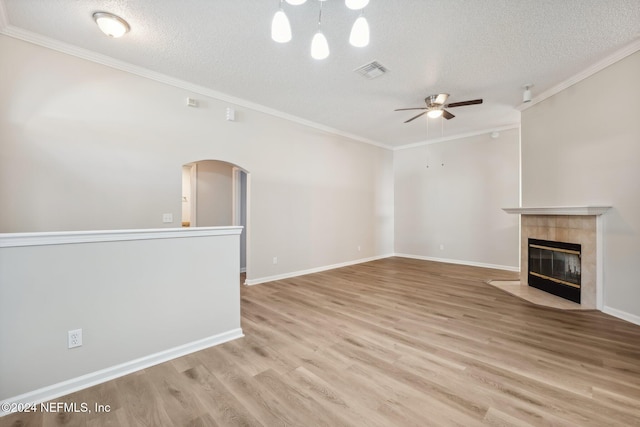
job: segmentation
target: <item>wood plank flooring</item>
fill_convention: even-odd
[[[56,401],[110,405],[108,413],[11,414],[0,419],[0,426],[474,426],[640,426],[640,327],[598,312],[565,311],[533,305],[484,283],[488,280],[517,280],[516,273],[399,258],[387,259],[242,289],[242,325],[246,338],[201,351],[67,396]]]

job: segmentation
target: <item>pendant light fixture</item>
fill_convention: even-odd
[[[271,36],[273,40],[279,43],[285,43],[289,42],[292,38],[291,26],[287,17],[282,7],[283,0],[280,0],[280,4],[279,9],[274,15],[272,20],[271,31]]]
[[[366,47],[369,43],[370,35],[369,26],[367,21],[362,10],[359,17],[355,21],[351,30],[349,41],[352,46],[357,47]]]
[[[311,47],[311,55],[313,59],[320,60],[325,59],[329,56],[330,52],[328,42],[326,38],[322,32],[321,26],[322,16],[322,8],[323,0],[320,0],[320,5],[318,23],[318,30],[315,34],[312,40]]]
[[[345,6],[351,10],[359,10],[360,12],[351,29],[349,39],[349,43],[355,47],[363,47],[368,46],[370,39],[370,30],[368,22],[364,16],[364,8],[369,4],[369,0],[345,0]],[[285,0],[279,0],[279,6],[278,11],[274,14],[271,27],[271,36],[274,41],[281,43],[289,42],[292,38],[291,26],[283,7]],[[323,3],[327,0],[319,0],[319,11],[318,26],[311,43],[311,55],[313,59],[320,60],[325,59],[329,56],[330,52],[328,41],[322,30],[322,15]],[[306,3],[306,0],[286,0],[287,5],[296,6]]]

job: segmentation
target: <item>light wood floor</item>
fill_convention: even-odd
[[[465,426],[484,425],[507,426],[640,426],[640,327],[598,312],[566,311],[536,306],[485,284],[486,279],[513,280],[516,273],[398,258],[391,258],[345,268],[251,287],[242,287],[242,327],[247,337],[168,362],[71,395],[58,401],[108,404],[113,409],[108,413],[13,414],[0,419],[0,425],[54,426],[254,426]]]

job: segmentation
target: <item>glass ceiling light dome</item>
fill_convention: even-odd
[[[130,31],[130,27],[128,23],[123,19],[116,15],[106,12],[96,12],[92,15],[94,20],[102,32],[107,35],[114,38],[118,38]]]
[[[437,118],[442,116],[443,114],[443,110],[439,109],[432,109],[427,112],[427,116],[430,118]]]
[[[320,60],[325,59],[329,56],[330,52],[328,42],[322,31],[319,30],[314,36],[312,40],[311,49],[311,55],[313,59]]]
[[[349,40],[350,44],[356,47],[366,47],[369,43],[370,35],[369,26],[367,21],[365,17],[361,14],[354,23],[351,31]]]

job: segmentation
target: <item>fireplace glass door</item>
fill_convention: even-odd
[[[529,271],[529,285],[544,290],[553,294],[579,303],[580,299],[581,271],[581,245],[576,244],[535,239],[529,239],[528,251]]]

